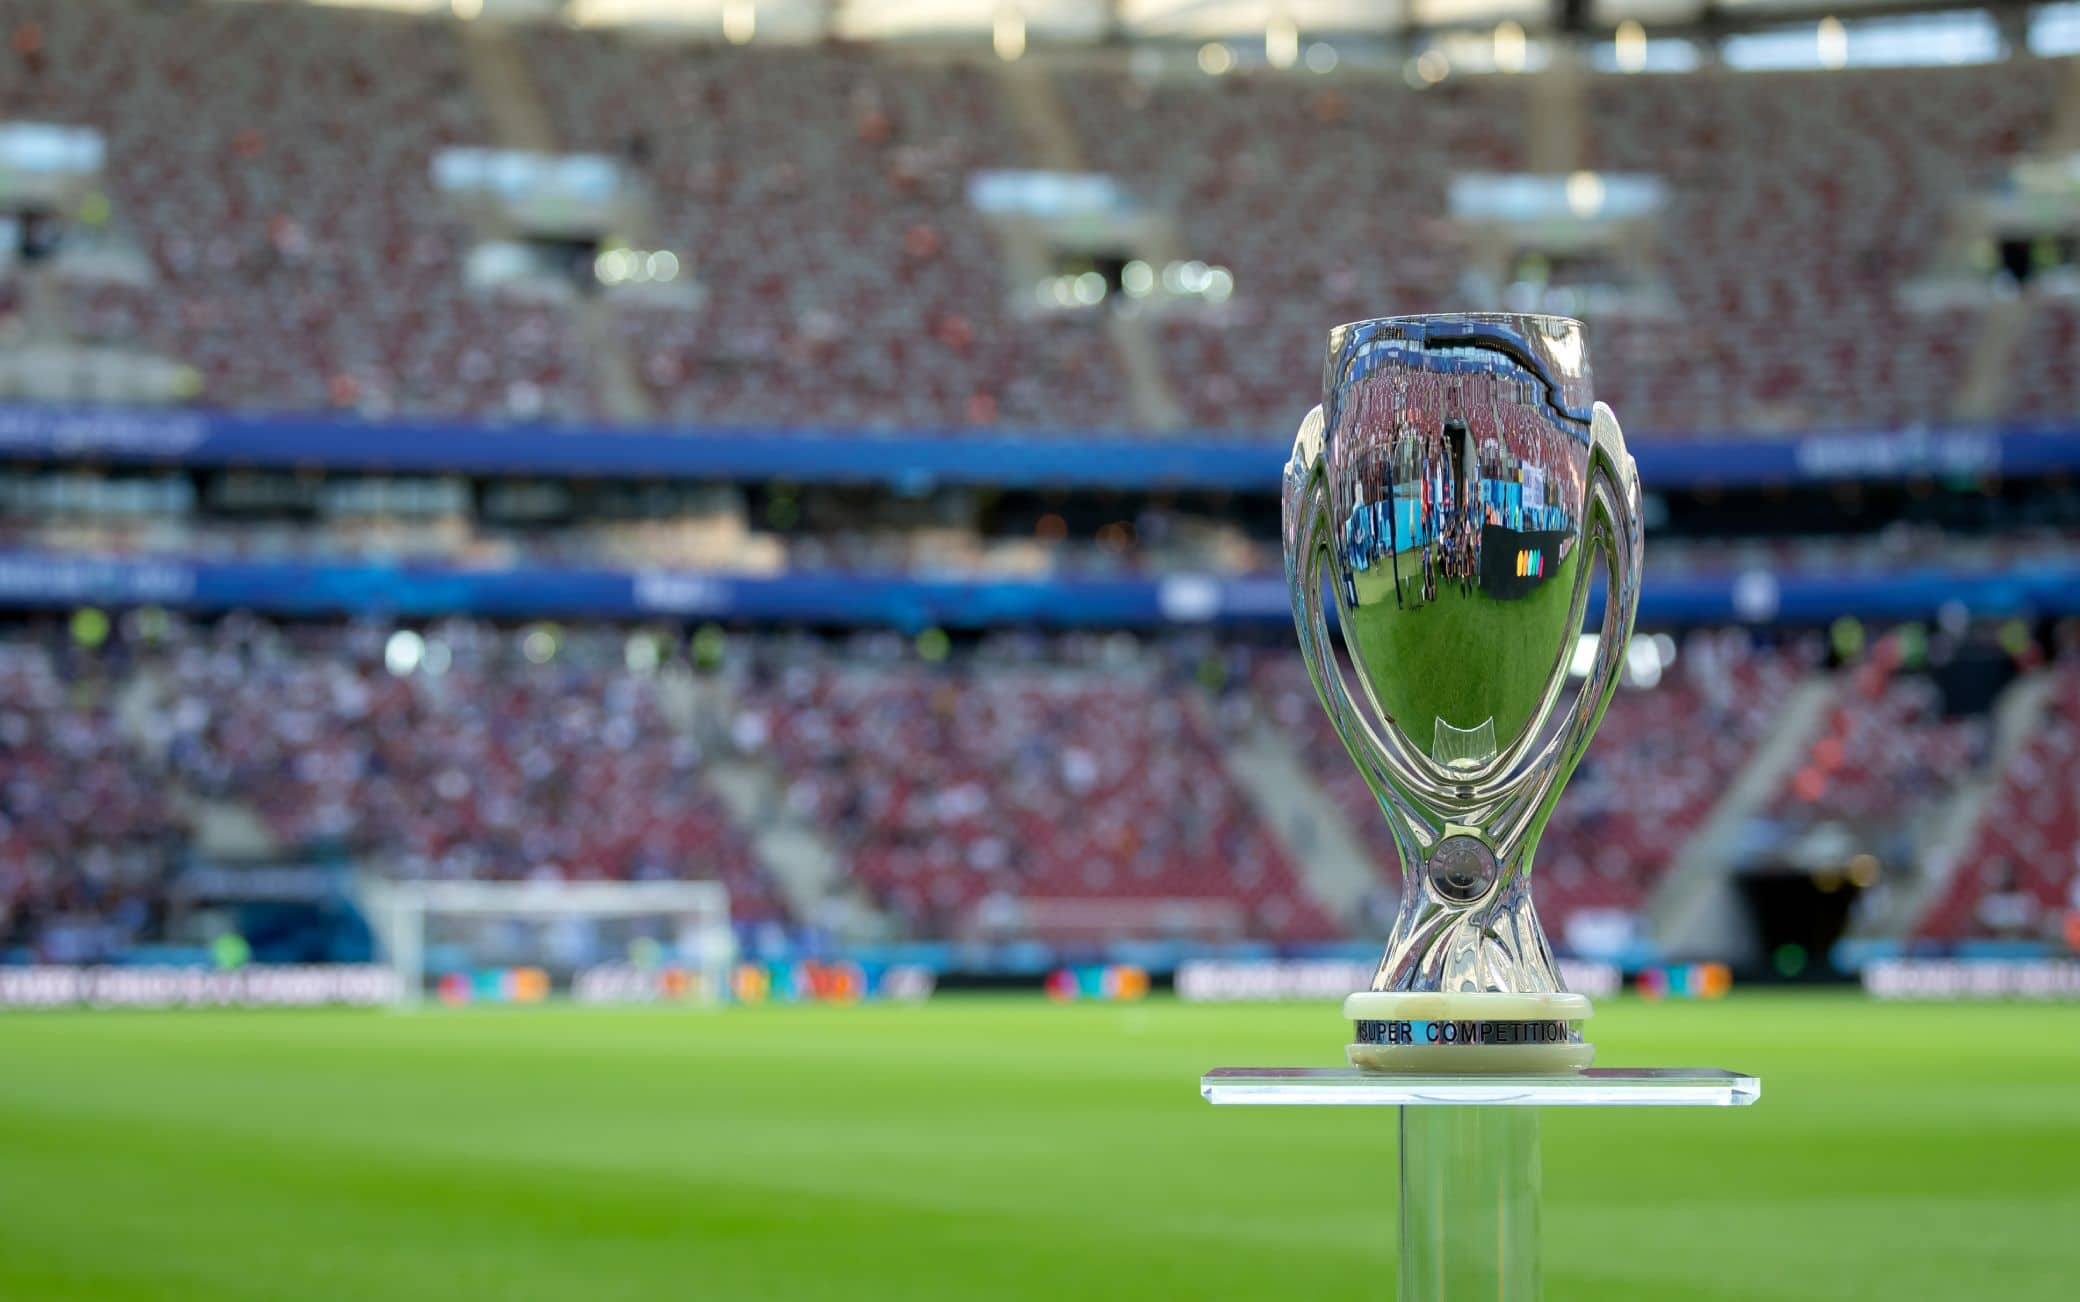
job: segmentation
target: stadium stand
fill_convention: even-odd
[[[155,283],[72,285],[63,294],[73,335],[187,361],[200,373],[196,400],[211,406],[602,421],[609,412],[573,310],[464,289],[468,227],[435,194],[428,168],[440,147],[493,143],[453,24],[301,5],[116,5],[107,0],[4,0],[0,30],[35,33],[0,86],[0,117],[98,127],[107,137],[111,219],[148,254]],[[657,418],[681,426],[814,426],[834,430],[1128,429],[1138,416],[1103,310],[1042,313],[1009,281],[1003,249],[966,196],[974,172],[1035,162],[1000,80],[983,65],[882,49],[693,49],[543,25],[520,42],[557,147],[607,154],[645,183],[652,240],[681,254],[703,297],[692,305],[618,304],[606,318]],[[1977,67],[1591,78],[1583,165],[1662,177],[1670,188],[1655,270],[1679,315],[1593,319],[1601,392],[1641,434],[1922,426],[1950,420],[1981,313],[1971,305],[1904,307],[1899,290],[1934,266],[1955,210],[2049,138],[2064,64],[2026,58]],[[1089,64],[1057,69],[1051,82],[1087,164],[1122,179],[1171,226],[1178,252],[1233,268],[1236,295],[1154,321],[1161,362],[1186,427],[1269,439],[1293,424],[1313,397],[1323,322],[1437,308],[1463,299],[1461,237],[1444,214],[1455,173],[1526,168],[1529,98],[1516,78],[1461,78],[1421,91],[1387,78],[1163,77]],[[2043,296],[2007,414],[2028,421],[2069,420],[2080,402],[2067,369],[2034,361],[2072,352],[2074,305]]]
[[[1785,696],[1816,658],[1803,643],[1781,650],[1759,647],[1744,631],[1703,631],[1684,638],[1672,669],[1650,686],[1622,685],[1539,845],[1537,861],[1539,910],[1553,936],[1563,938],[1575,913],[1638,911],[1648,892],[1774,722]],[[1380,811],[1318,704],[1298,656],[1262,657],[1252,671],[1252,684],[1261,704],[1301,747],[1309,776],[1329,790],[1363,839],[1375,846],[1382,880],[1398,891],[1399,869]]]
[[[2080,301],[2047,299],[2037,306],[2029,360],[2015,370],[2015,404],[2010,414],[2019,420],[2052,425],[2069,423],[2080,409],[2080,376],[2071,364],[2060,364],[2080,355]]]
[[[11,637],[0,645],[0,947],[29,943],[52,961],[97,960],[153,933],[164,921],[165,884],[181,839],[181,823],[168,794],[166,760],[151,758],[126,736],[117,718],[124,677],[120,664],[55,652],[42,643]]]
[[[1193,688],[1166,680],[1150,656],[1100,663],[1082,640],[1070,639],[1037,660],[983,658],[970,669],[855,665],[820,650],[755,687],[745,698],[790,780],[790,800],[813,813],[848,852],[852,872],[915,934],[931,936],[1016,932],[1065,939],[1162,935],[1167,929],[1294,941],[1336,934],[1223,769],[1218,734]],[[1051,906],[1076,900],[1107,902],[1109,917],[1050,922]],[[1213,909],[1174,908],[1194,900]]]
[[[487,418],[584,418],[595,414],[584,367],[564,318],[551,309],[466,294],[461,281],[462,231],[436,198],[430,160],[442,145],[483,143],[485,130],[449,28],[387,15],[282,5],[131,5],[98,0],[4,0],[0,31],[37,30],[41,55],[0,79],[0,117],[98,128],[105,136],[112,220],[149,255],[154,284],[83,284],[67,289],[69,327],[78,337],[181,359],[201,372],[198,399],[213,405],[296,411],[339,409],[368,413],[467,413]]]
[[[615,154],[636,169],[652,190],[658,239],[687,258],[709,293],[700,310],[632,310],[621,322],[660,411],[675,420],[730,425],[807,424],[833,428],[1118,427],[1128,419],[1116,365],[1098,322],[1089,314],[1038,319],[1014,310],[993,239],[967,201],[966,179],[975,169],[1019,165],[1023,149],[995,80],[979,70],[856,51],[741,52],[648,47],[604,34],[540,29],[527,46],[561,145]],[[693,130],[688,124],[727,118],[740,131]]]
[[[2069,657],[2049,671],[2057,676],[2041,720],[2027,745],[2006,764],[1949,888],[1917,928],[1918,935],[1941,940],[1970,938],[2055,939],[2054,924],[2063,916],[2080,919],[2080,787],[2074,776],[2080,769],[2080,662]]]
[[[1930,269],[1955,206],[1999,180],[2006,165],[2039,142],[2050,124],[2062,64],[2028,61],[1957,69],[1882,69],[1598,79],[1591,92],[1590,164],[1613,170],[1657,173],[1671,181],[1663,272],[1682,315],[1673,321],[1593,322],[1599,392],[1635,428],[1651,434],[1811,428],[1893,428],[1947,421],[1976,315],[1964,308],[1921,314],[1898,305],[1899,287]]]
[[[1868,659],[1842,675],[1836,698],[1802,765],[1793,774],[1771,809],[1774,817],[1795,825],[1845,821],[1875,826],[1896,822],[1913,809],[1927,810],[1984,760],[1987,744],[1986,721],[1980,717],[1944,717],[1941,690],[1929,677],[1899,672],[1899,639],[1882,640]]]
[[[892,935],[927,939],[1097,941],[1241,937],[1295,943],[1369,932],[1389,917],[1400,876],[1379,812],[1321,712],[1296,655],[1246,644],[1086,635],[997,635],[936,665],[892,637],[747,639],[732,655],[723,692],[629,661],[630,630],[609,625],[506,627],[453,619],[414,633],[374,624],[270,624],[239,615],[207,626],[133,612],[104,643],[46,625],[15,626],[0,647],[0,946],[84,962],[161,934],[181,865],[222,853],[207,829],[230,815],[265,834],[237,852],[275,862],[339,861],[419,879],[570,880],[722,879],[740,923],[791,917],[742,824],[701,775],[719,745],[774,766],[787,804],[821,830]],[[1793,686],[1819,666],[1813,640],[1763,645],[1744,629],[1689,633],[1658,682],[1622,686],[1539,846],[1540,908],[1553,935],[1639,917],[1654,886],[1776,723]],[[1982,716],[1940,719],[1928,677],[1901,672],[1882,638],[1869,658],[1845,670],[1821,730],[1768,810],[1781,837],[1829,819],[1869,827],[1931,810],[1972,770],[1988,727]],[[2002,773],[1963,869],[1921,931],[1937,939],[2029,929],[1994,925],[2024,894],[2032,920],[2054,918],[2073,887],[2074,806],[2066,777],[2080,708],[2070,656],[2041,727]],[[1327,789],[1361,843],[1372,846],[1381,889],[1360,917],[1332,918],[1225,765],[1226,722],[1260,710],[1296,748],[1300,776]],[[1204,669],[1226,663],[1231,694],[1208,694]],[[734,716],[705,722],[698,701],[732,700]]]
[[[160,921],[168,880],[211,809],[251,816],[272,839],[265,852],[288,861],[343,856],[370,869],[420,879],[537,880],[718,879],[730,888],[733,914],[747,922],[784,916],[777,894],[719,800],[700,783],[701,747],[673,717],[672,687],[624,665],[626,637],[611,630],[504,630],[460,620],[437,625],[407,654],[373,626],[277,626],[237,617],[206,629],[177,622],[133,643],[119,637],[99,652],[68,645],[56,629],[18,633],[5,640],[0,717],[0,814],[10,832],[0,842],[6,942],[66,950],[116,951]],[[432,655],[401,675],[397,654]]]
[[[1335,89],[1281,77],[1169,80],[1148,87],[1127,74],[1063,73],[1062,99],[1094,164],[1128,178],[1173,215],[1188,255],[1233,269],[1236,297],[1202,321],[1184,317],[1164,322],[1161,333],[1170,380],[1193,426],[1263,436],[1285,432],[1318,400],[1325,324],[1377,315],[1383,303],[1411,313],[1450,306],[1458,271],[1445,218],[1447,182],[1456,169],[1506,169],[1522,165],[1521,106],[1508,88],[1476,82],[1425,95],[1382,81]],[[1391,249],[1393,256],[1352,256],[1352,251]]]

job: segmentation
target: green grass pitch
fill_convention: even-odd
[[[0,1299],[320,1300],[673,1299],[1271,1299],[1392,1297],[1395,1191],[1391,1111],[1212,1109],[1197,1099],[1196,1076],[1208,1066],[1334,1063],[1345,1028],[1328,1007],[1052,1006],[1033,1000],[947,998],[916,1008],[360,1013],[41,1014],[0,1016]],[[1606,1064],[1735,1066],[1764,1076],[1764,1098],[1751,1110],[1547,1112],[1545,1142],[1548,1297],[1559,1299],[2066,1299],[2080,1296],[2080,1007],[1886,1006],[1847,996],[1737,994],[1719,1005],[1605,1001],[1590,1027]]]

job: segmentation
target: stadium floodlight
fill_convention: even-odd
[[[1644,26],[1635,19],[1627,19],[1618,24],[1612,40],[1616,64],[1623,72],[1636,73],[1645,69],[1648,44]]]
[[[756,0],[724,0],[721,16],[722,30],[726,40],[733,45],[746,45],[756,38],[757,14]]]
[[[1300,39],[1299,28],[1290,15],[1281,12],[1273,16],[1266,26],[1265,41],[1265,57],[1270,66],[1283,70],[1292,68],[1300,56]]]
[[[1021,10],[1011,3],[999,7],[994,17],[992,29],[993,48],[1000,59],[1006,62],[1014,62],[1024,54],[1027,41],[1027,31],[1025,19]]]
[[[1746,1104],[1760,1095],[1755,1078],[1713,1070],[1590,1071],[1593,1049],[1581,1035],[1590,1000],[1566,988],[1531,900],[1532,856],[1566,781],[1582,758],[1624,673],[1659,679],[1661,655],[1651,638],[1633,639],[1644,551],[1639,475],[1613,411],[1594,399],[1584,325],[1559,316],[1472,313],[1362,320],[1329,331],[1322,402],[1303,419],[1282,482],[1285,569],[1303,658],[1323,707],[1386,817],[1403,872],[1399,913],[1370,987],[1343,1001],[1354,1030],[1345,1069],[1223,1069],[1201,1080],[1211,1103],[1400,1106],[1401,1297],[1540,1297],[1538,1106]],[[1597,560],[1606,578],[1596,641],[1581,640]],[[1570,704],[1560,708],[1571,667],[1587,646],[1588,676]],[[1356,689],[1330,639],[1331,602]]]
[[[1493,48],[1492,55],[1494,64],[1498,71],[1508,74],[1520,73],[1526,70],[1528,55],[1527,38],[1523,27],[1512,21],[1504,21],[1496,26],[1492,35]]]
[[[370,877],[358,884],[358,899],[376,934],[383,958],[396,974],[399,1001],[408,1007],[424,1001],[430,954],[444,953],[443,968],[525,967],[576,979],[585,971],[627,963],[639,952],[689,979],[676,988],[677,996],[698,1002],[719,1002],[725,997],[736,952],[727,887],[717,881],[642,881],[534,882],[394,880]]]

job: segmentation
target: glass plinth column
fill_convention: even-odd
[[[1400,1108],[1399,1296],[1402,1302],[1460,1302],[1463,1298],[1529,1302],[1542,1296],[1540,1108],[1552,1106],[1743,1107],[1760,1097],[1757,1077],[1713,1069],[1593,1069],[1561,1076],[1386,1076],[1349,1069],[1277,1069],[1231,1068],[1212,1071],[1201,1079],[1201,1096],[1219,1106],[1391,1106]]]

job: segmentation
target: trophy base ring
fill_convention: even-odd
[[[1579,1024],[1593,1012],[1587,997],[1570,993],[1472,993],[1368,991],[1349,995],[1342,1010],[1355,1023],[1355,1041],[1346,1046],[1347,1063],[1367,1072],[1430,1075],[1495,1074],[1562,1074],[1584,1070],[1594,1062],[1594,1047],[1582,1039]]]
[[[1590,1018],[1594,1009],[1586,996],[1569,992],[1522,993],[1504,992],[1427,992],[1363,991],[1350,994],[1343,1003],[1343,1016],[1352,1021],[1412,1019],[1431,1020],[1457,1019],[1534,1021],[1539,1020],[1580,1021]]]

